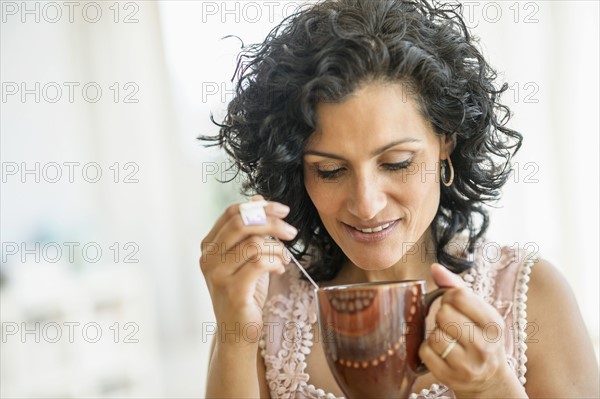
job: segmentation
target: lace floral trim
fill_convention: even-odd
[[[475,257],[473,267],[463,274],[462,276],[468,287],[477,295],[483,297],[486,302],[498,308],[504,305],[494,300],[495,294],[495,284],[498,271],[504,269],[514,261],[515,257],[511,251],[505,252],[495,243],[484,242],[477,257]],[[494,263],[489,261],[494,259]],[[472,253],[469,257],[473,258]],[[508,312],[504,312],[504,316]]]
[[[332,394],[326,392],[307,383],[309,376],[305,371],[306,367],[306,356],[310,353],[313,342],[312,326],[316,323],[317,319],[311,287],[306,282],[299,279],[297,273],[289,272],[290,296],[278,295],[271,298],[265,305],[264,320],[266,324],[271,316],[275,316],[284,322],[282,345],[276,355],[268,355],[266,348],[265,334],[269,328],[263,329],[263,335],[259,343],[267,371],[266,377],[271,395],[278,398],[292,398],[299,394],[313,398],[323,398],[332,399],[336,397]]]
[[[409,399],[450,399],[453,397],[446,396],[442,396],[443,394],[448,392],[449,390],[445,385],[432,384],[432,386],[428,389],[423,389],[419,394],[413,393],[409,396]]]

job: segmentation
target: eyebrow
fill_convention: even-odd
[[[370,156],[374,157],[377,156],[391,148],[401,144],[413,142],[420,142],[421,140],[414,138],[406,138],[400,140],[394,141],[384,146],[373,151]],[[335,159],[342,160],[344,161],[345,159],[339,155],[312,150],[307,150],[303,155],[315,155]]]

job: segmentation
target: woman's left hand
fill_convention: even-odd
[[[504,346],[505,333],[504,322],[497,310],[467,288],[461,277],[449,271],[441,265],[436,264],[432,265],[432,276],[437,286],[449,288],[442,298],[442,304],[436,316],[436,328],[420,347],[419,355],[432,374],[442,383],[452,389],[458,398],[469,397],[526,397],[526,393],[507,363]]]

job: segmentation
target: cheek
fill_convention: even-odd
[[[322,219],[328,215],[336,212],[339,208],[339,204],[341,197],[341,192],[339,185],[333,183],[329,183],[317,178],[306,178],[305,176],[304,182],[307,193],[312,202]]]
[[[305,173],[304,184],[308,195],[311,200],[316,208],[320,212],[324,204],[326,204],[327,190],[323,189],[322,184],[315,180],[318,178]]]
[[[399,190],[399,194],[406,204],[410,204],[414,207],[420,209],[422,213],[424,208],[435,208],[433,212],[437,211],[440,197],[440,186],[439,177],[434,170],[435,166],[428,165],[415,173],[405,177],[404,183],[400,186],[403,188]]]

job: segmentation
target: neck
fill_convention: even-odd
[[[436,252],[428,229],[421,237],[418,242],[411,247],[407,248],[403,256],[397,263],[390,267],[382,270],[365,270],[358,267],[348,260],[334,279],[328,285],[348,284],[368,282],[412,280],[425,280],[429,290],[436,287],[431,276],[430,266],[436,261]]]

